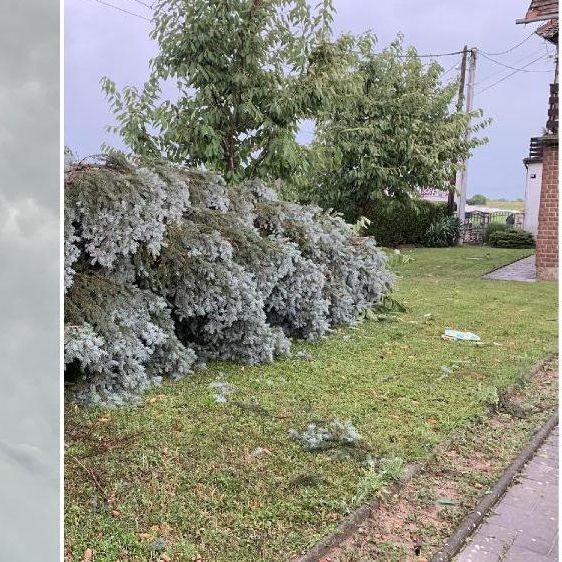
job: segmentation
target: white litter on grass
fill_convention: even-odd
[[[481,340],[480,336],[471,332],[464,332],[456,330],[450,328],[446,328],[442,337],[444,339],[450,341],[467,341],[478,342]]]

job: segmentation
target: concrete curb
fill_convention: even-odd
[[[380,506],[380,501],[375,498],[355,510],[342,521],[333,532],[323,538],[311,549],[301,556],[293,559],[293,562],[318,562],[355,533],[363,522]],[[390,489],[390,493],[397,493],[399,489],[421,472],[433,458],[444,453],[451,443],[453,435],[446,439],[435,447],[429,456],[420,462],[409,463],[406,467],[402,476]],[[529,380],[555,357],[557,353],[551,353],[535,365],[527,375]],[[540,446],[548,434],[548,431],[536,448]],[[531,442],[532,444],[537,436],[542,431],[542,427]],[[464,541],[472,531],[463,536]],[[432,559],[432,562],[436,562],[442,559]],[[449,560],[448,557],[441,560]],[[556,424],[558,418],[556,413]],[[512,481],[513,475],[508,483]]]
[[[362,523],[380,506],[380,500],[375,498],[355,510],[342,521],[333,532],[325,537],[310,550],[305,554],[300,557],[294,559],[293,562],[319,562],[321,559],[329,554],[331,550],[337,547],[354,534]],[[395,484],[389,487],[390,494],[397,493],[399,489],[416,476],[422,471],[430,460],[444,453],[451,443],[451,439],[446,439],[432,450],[431,454],[421,462],[415,462],[407,464],[402,475]]]
[[[294,562],[318,562],[332,550],[341,544],[355,533],[363,522],[379,507],[380,503],[379,499],[374,499],[359,507],[349,515],[338,525],[334,531],[319,542],[310,550],[301,557],[294,559]],[[423,469],[425,463],[411,463],[406,466],[403,474],[395,485],[391,487],[391,491],[395,491],[414,477]]]
[[[505,471],[487,495],[481,499],[473,510],[463,519],[456,532],[447,540],[439,551],[433,555],[430,562],[449,562],[460,551],[466,541],[485,518],[488,512],[502,497],[514,478],[534,455],[558,423],[558,413],[554,413],[550,418],[535,434],[532,439]]]

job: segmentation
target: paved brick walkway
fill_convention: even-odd
[[[512,263],[483,276],[484,279],[500,280],[513,281],[532,282],[536,281],[535,254]]]
[[[556,427],[534,457],[528,464],[488,517],[478,529],[457,558],[457,562],[550,562],[558,560],[558,427]]]

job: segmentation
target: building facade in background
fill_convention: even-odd
[[[536,32],[540,37],[556,46],[556,64],[553,82],[550,86],[545,134],[534,141],[539,143],[541,156],[540,193],[536,193],[538,182],[532,183],[528,180],[537,180],[537,171],[540,166],[528,167],[540,162],[526,162],[527,170],[526,197],[526,213],[533,210],[527,207],[527,200],[532,206],[538,199],[538,207],[536,227],[536,260],[537,278],[545,280],[554,280],[558,278],[558,260],[559,256],[558,239],[558,79],[558,35],[559,25],[558,0],[532,0],[525,17],[516,23],[528,24],[537,22],[541,23]],[[529,161],[533,155],[532,149]],[[527,190],[530,191],[527,199]],[[531,225],[532,216],[529,219]]]
[[[525,185],[525,212],[523,229],[531,233],[536,237],[538,233],[538,219],[540,203],[540,198],[542,182],[543,154],[542,147],[542,137],[532,137],[530,143],[529,156],[524,159],[523,162],[526,168]]]

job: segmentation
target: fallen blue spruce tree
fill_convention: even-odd
[[[211,358],[254,364],[272,361],[274,357],[290,353],[290,337],[317,341],[332,327],[353,324],[368,310],[382,302],[391,289],[393,277],[387,268],[385,256],[371,238],[359,238],[341,218],[322,209],[278,200],[276,192],[257,179],[229,187],[217,174],[174,166],[164,162],[133,162],[123,155],[116,153],[85,163],[68,163],[65,176],[64,235],[65,261],[65,371],[69,398],[88,404],[120,405],[135,400],[142,391],[159,384],[163,377],[179,378],[188,375]]]

